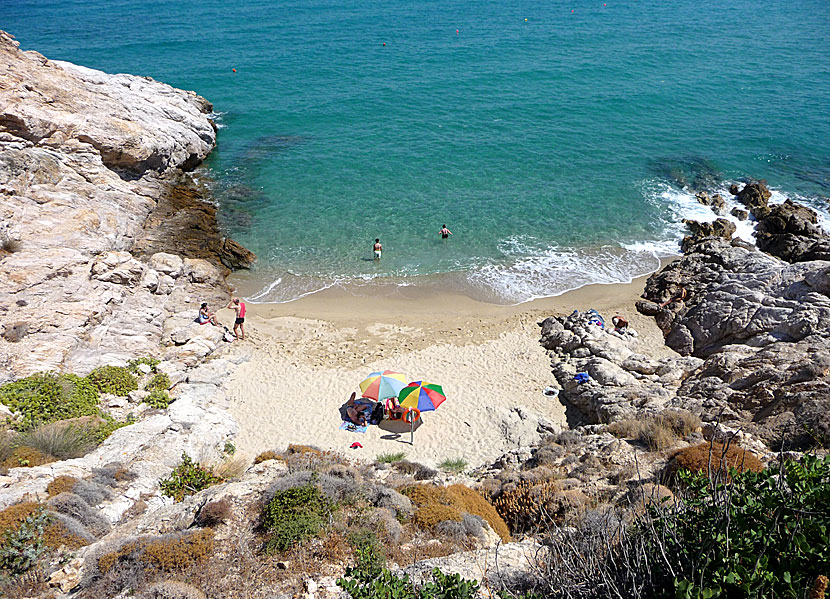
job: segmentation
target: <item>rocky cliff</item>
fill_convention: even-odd
[[[63,62],[49,60],[35,52],[21,52],[9,33],[0,32],[0,349],[0,382],[43,370],[86,372],[100,364],[124,361],[130,356],[157,354],[166,319],[176,313],[195,315],[200,300],[212,302],[227,300],[224,278],[228,266],[246,266],[255,257],[218,233],[214,209],[204,202],[184,172],[192,169],[204,160],[215,144],[215,128],[210,118],[211,104],[199,96],[144,77],[108,74]],[[201,346],[194,352],[177,352],[183,362],[205,351]]]

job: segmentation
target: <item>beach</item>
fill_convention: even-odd
[[[546,351],[539,344],[539,322],[548,317],[596,308],[610,324],[612,315],[621,314],[639,334],[635,351],[658,357],[671,354],[653,320],[636,313],[634,303],[641,295],[646,276],[625,284],[591,285],[554,297],[512,306],[482,303],[460,295],[427,293],[412,287],[381,297],[356,296],[335,288],[284,304],[248,304],[245,339],[234,346],[233,353],[245,360],[228,381],[227,408],[240,425],[236,449],[251,457],[267,450],[283,450],[289,443],[306,444],[367,460],[389,453],[403,452],[407,459],[435,467],[445,460],[463,459],[469,467],[479,466],[531,441],[542,421],[550,431],[567,427],[564,406],[554,397],[545,396],[543,389],[555,383]],[[395,370],[415,379],[441,384],[448,398],[437,410],[424,413],[411,445],[409,427],[387,422],[362,434],[340,430],[340,408],[370,371]],[[221,310],[219,319],[229,323],[230,311]],[[358,449],[349,449],[355,441],[363,446]]]

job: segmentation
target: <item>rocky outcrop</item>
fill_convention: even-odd
[[[737,230],[736,225],[730,221],[722,218],[719,218],[712,222],[701,222],[687,219],[683,221],[690,229],[691,235],[684,237],[681,246],[684,252],[689,247],[703,239],[713,237],[724,239],[729,241]]]
[[[0,31],[0,79],[2,83],[2,100],[0,104],[0,130],[38,147],[58,150],[68,147],[98,156],[107,168],[143,175],[148,170],[160,172],[176,168],[190,170],[202,162],[215,144],[215,128],[205,114],[212,112],[211,104],[193,92],[185,92],[148,78],[122,74],[114,75],[60,61],[50,61],[36,52],[20,52],[9,34]]]
[[[756,229],[756,243],[759,249],[789,262],[803,262],[815,260],[830,260],[830,238],[819,225],[817,214],[812,210],[788,199],[783,203],[770,207],[767,215],[761,219]]]
[[[199,165],[215,144],[215,129],[209,117],[210,103],[198,96],[143,77],[107,74],[66,63],[49,61],[37,52],[21,52],[10,35],[0,31],[0,241],[0,383],[43,370],[62,370],[83,373],[103,363],[121,363],[137,355],[157,355],[165,319],[171,314],[187,310],[194,318],[201,300],[216,305],[228,300],[224,277],[229,268],[248,265],[254,256],[219,234],[214,208],[199,196],[177,203],[169,201],[179,187],[194,186],[181,172]],[[160,252],[183,264],[171,270]],[[162,218],[174,208],[176,219]],[[195,227],[193,214],[200,214]]]
[[[640,352],[638,339],[627,335],[615,335],[592,323],[590,316],[576,311],[567,317],[546,318],[541,324],[541,344],[548,350],[552,360],[553,373],[561,389],[558,397],[574,412],[568,415],[570,424],[605,423],[635,415],[640,411],[658,411],[668,405],[682,381],[701,364],[702,360],[691,357],[666,358],[655,360]]]

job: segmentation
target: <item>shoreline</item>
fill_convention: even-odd
[[[513,449],[530,445],[543,434],[568,428],[564,404],[541,393],[546,386],[557,386],[547,353],[539,343],[539,322],[549,316],[596,308],[609,322],[614,313],[623,315],[640,336],[634,343],[637,351],[653,357],[676,355],[663,344],[662,334],[652,319],[638,314],[633,303],[640,298],[648,274],[629,283],[589,285],[560,295],[513,306],[490,305],[459,294],[427,294],[415,288],[408,297],[358,297],[334,288],[287,304],[250,304],[246,319],[246,341],[235,342],[232,352],[243,361],[227,381],[227,409],[239,424],[238,450],[252,457],[266,450],[282,449],[289,443],[306,444],[343,454],[355,440],[364,447],[347,452],[351,458],[372,459],[382,453],[404,452],[408,458],[434,467],[446,459],[463,458],[471,468],[482,465]],[[373,425],[365,435],[339,431],[341,406],[369,372],[387,369],[403,372],[413,379],[442,383],[448,398],[438,410],[425,414],[410,446],[408,430],[384,430]],[[230,322],[231,310],[219,310],[220,322]]]

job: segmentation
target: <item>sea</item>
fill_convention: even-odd
[[[141,0],[1,0],[0,27],[14,35],[24,49],[101,70],[145,75],[201,94],[214,104],[218,146],[195,175],[212,193],[224,231],[259,255],[253,270],[238,280],[241,293],[251,302],[286,302],[336,285],[359,295],[404,293],[407,288],[458,292],[491,303],[515,304],[595,283],[624,282],[657,268],[660,258],[678,253],[687,218],[712,221],[717,215],[694,199],[698,190],[724,194],[731,209],[730,183],[765,178],[777,202],[791,197],[816,209],[826,227],[830,193],[830,3],[826,0],[417,0]],[[754,223],[737,221],[739,235],[751,240]],[[381,260],[371,258],[375,237],[384,245]],[[444,223],[453,233],[444,241],[438,233]]]

